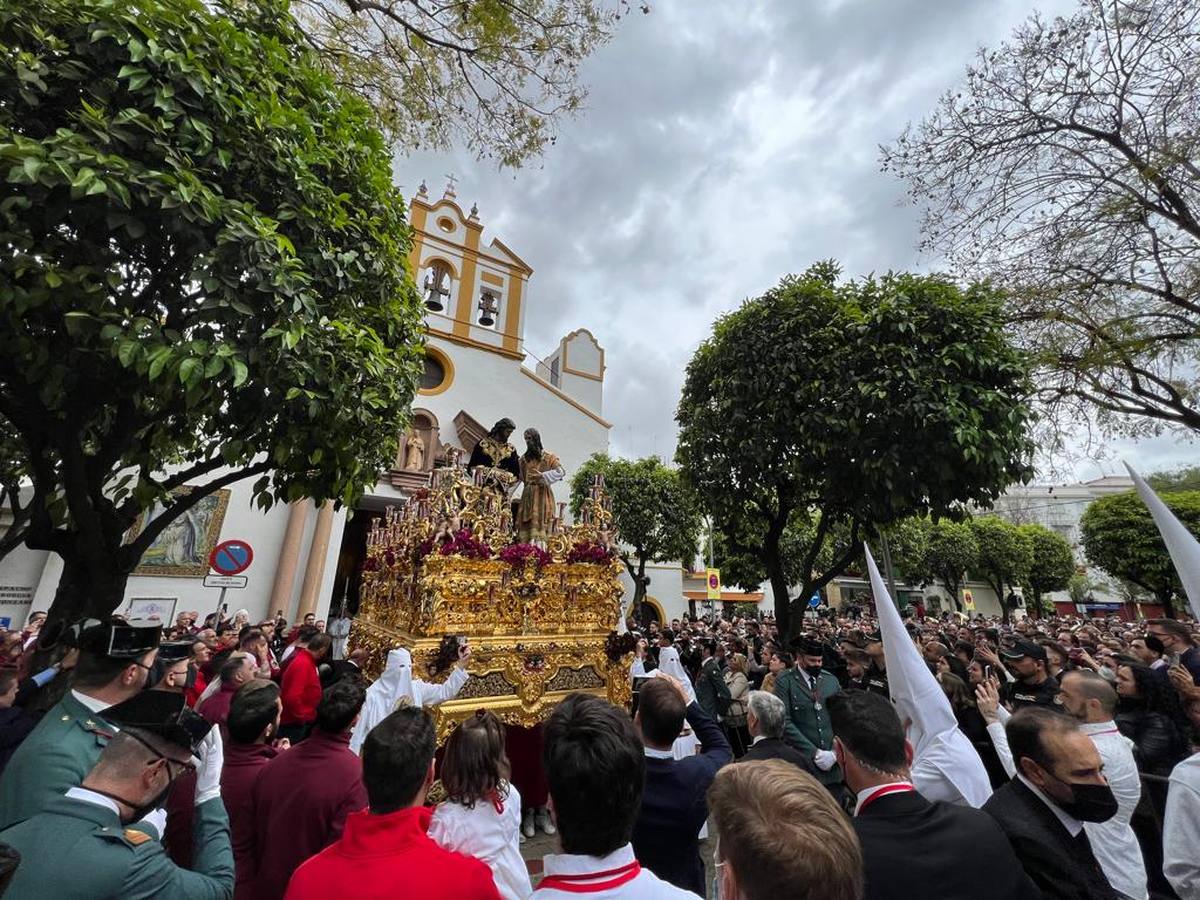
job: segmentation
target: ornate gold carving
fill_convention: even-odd
[[[454,520],[495,553],[510,541],[510,512],[492,490],[470,478],[455,465],[434,470],[430,490],[416,493],[406,508],[390,511],[369,536],[360,610],[350,637],[351,645],[369,650],[367,674],[378,676],[390,648],[402,646],[412,650],[415,669],[425,677],[444,634],[466,634],[472,646],[469,681],[457,697],[434,708],[440,742],[456,724],[481,708],[489,709],[507,723],[530,726],[542,721],[563,697],[577,689],[597,694],[620,706],[630,703],[629,658],[612,663],[605,652],[605,640],[618,619],[623,590],[619,578],[622,566],[615,558],[604,564],[565,562],[572,547],[583,541],[613,545],[612,519],[601,483],[593,488],[578,524],[561,530],[548,542],[549,564],[529,557],[515,567],[500,559],[441,554],[439,524]]]

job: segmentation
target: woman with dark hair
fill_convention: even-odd
[[[935,676],[949,700],[960,729],[972,743],[983,762],[993,788],[999,787],[1009,780],[987,731],[987,724],[977,707],[973,691],[964,679],[948,671],[941,671]]]
[[[1115,721],[1122,734],[1134,741],[1136,758],[1140,772],[1167,777],[1175,765],[1188,754],[1187,737],[1191,729],[1173,689],[1162,681],[1150,668],[1131,657],[1120,657],[1116,662],[1116,687],[1119,699]]]
[[[428,835],[446,849],[478,858],[490,867],[497,889],[505,900],[525,900],[533,892],[527,868],[520,854],[521,800],[518,790],[509,783],[510,767],[505,750],[505,730],[498,718],[491,712],[480,710],[456,728],[447,741],[441,769],[441,782],[448,798],[438,805],[428,826]]]

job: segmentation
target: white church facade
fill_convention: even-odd
[[[412,232],[411,267],[426,308],[427,356],[410,424],[394,464],[352,511],[306,501],[279,505],[264,513],[251,506],[249,483],[235,483],[166,536],[184,535],[168,545],[154,545],[128,583],[123,611],[138,614],[151,610],[166,620],[187,609],[205,615],[218,607],[219,588],[204,586],[208,552],[216,542],[241,538],[254,548],[244,588],[228,590],[229,610],[247,609],[253,621],[281,611],[292,622],[312,611],[320,620],[336,613],[344,600],[354,609],[366,531],[372,518],[427,485],[433,466],[459,452],[465,462],[478,439],[500,418],[511,418],[517,426],[511,442],[523,452],[522,432],[531,426],[539,431],[546,448],[561,458],[569,477],[554,486],[557,501],[567,503],[570,477],[591,454],[607,450],[610,424],[603,416],[604,349],[588,329],[572,330],[540,361],[526,351],[524,337],[533,269],[496,237],[486,242],[476,208],[464,213],[451,187],[434,203],[423,185],[409,207]],[[19,626],[32,611],[50,607],[63,568],[57,555],[21,547],[0,561],[0,618]]]

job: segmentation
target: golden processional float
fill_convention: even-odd
[[[613,629],[621,614],[622,584],[611,510],[601,475],[594,482],[577,524],[563,524],[564,504],[560,504],[545,546],[514,542],[508,498],[479,468],[470,476],[456,461],[432,472],[430,487],[417,490],[404,507],[392,507],[368,534],[360,604],[348,643],[368,650],[367,674],[377,678],[390,648],[405,647],[412,652],[415,677],[436,683],[449,674],[458,638],[465,637],[473,648],[468,668],[471,677],[457,696],[433,708],[440,744],[456,724],[483,708],[493,711],[504,723],[530,727],[544,720],[563,697],[581,690],[627,707],[631,699],[629,667],[634,642],[631,635],[618,635]]]

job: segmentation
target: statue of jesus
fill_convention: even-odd
[[[523,488],[518,509],[517,522],[518,539],[523,542],[544,543],[549,537],[555,514],[555,502],[552,485],[563,478],[565,473],[558,457],[544,450],[539,433],[532,427],[523,432],[527,448],[520,461],[521,477]]]

